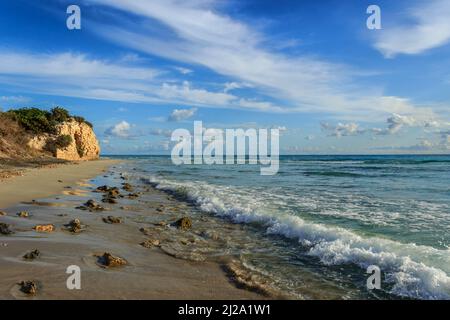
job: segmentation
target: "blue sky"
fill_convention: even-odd
[[[148,154],[168,152],[171,130],[178,128],[192,129],[193,120],[202,120],[208,128],[280,128],[282,132],[280,143],[282,153],[316,154],[353,153],[449,153],[450,147],[450,2],[446,0],[371,1],[359,0],[322,1],[216,0],[70,0],[48,0],[34,1],[17,0],[0,2],[0,105],[3,110],[28,106],[49,108],[60,105],[93,121],[104,154]],[[366,27],[367,7],[375,3],[381,8],[382,30],[370,30]],[[73,3],[81,7],[82,30],[68,30],[66,8]]]

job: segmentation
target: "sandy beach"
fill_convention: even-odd
[[[19,176],[14,177],[0,181],[0,208],[7,207],[22,202],[26,202],[60,193],[65,187],[74,185],[76,182],[93,177],[99,174],[118,161],[106,159],[104,160],[91,161],[87,162],[59,163],[50,164],[41,168],[22,169]]]
[[[202,235],[206,232],[200,230],[202,218],[192,220],[192,231],[176,227],[176,221],[185,215],[189,208],[188,204],[180,202],[164,193],[145,186],[124,186],[125,179],[118,170],[108,170],[119,162],[112,160],[100,160],[75,164],[63,164],[48,168],[26,170],[23,175],[4,180],[0,184],[0,210],[4,213],[0,218],[0,223],[8,226],[11,234],[0,234],[0,299],[260,299],[269,298],[268,294],[246,282],[245,275],[236,273],[230,266],[230,261],[209,261],[202,258],[201,251],[215,244]],[[66,270],[69,265],[77,265],[81,270],[81,290],[69,290],[66,285],[67,277]],[[127,262],[122,266],[107,266],[102,257],[106,252]],[[103,192],[95,190],[105,183],[118,189],[111,199]],[[21,281],[32,281],[37,291],[32,294],[24,293]],[[77,218],[83,226],[81,230],[71,230],[66,225]],[[91,199],[101,210],[91,208],[79,207]],[[53,225],[52,232],[38,232],[37,226]],[[38,249],[39,255],[26,260],[25,255]],[[25,211],[26,215],[16,214]]]

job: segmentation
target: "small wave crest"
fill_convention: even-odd
[[[450,278],[447,274],[450,263],[450,251],[412,244],[406,244],[378,237],[365,237],[340,227],[329,226],[307,221],[298,216],[276,211],[267,210],[264,206],[265,200],[262,194],[251,190],[236,190],[236,188],[208,184],[202,181],[197,182],[187,181],[182,182],[154,176],[141,179],[145,182],[160,190],[169,192],[195,204],[200,210],[227,218],[236,223],[247,223],[258,224],[266,233],[281,235],[287,238],[297,240],[302,247],[306,249],[308,255],[318,258],[324,265],[339,265],[351,263],[364,269],[371,265],[377,265],[385,275],[385,281],[390,284],[390,293],[395,295],[420,299],[450,299]]]

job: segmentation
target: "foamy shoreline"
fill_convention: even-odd
[[[76,164],[60,165],[53,168],[29,169],[24,176],[12,178],[2,182],[0,186],[0,209],[7,214],[0,217],[0,222],[10,225],[14,233],[10,235],[0,235],[0,299],[255,299],[268,298],[255,292],[237,288],[230,280],[220,263],[208,261],[195,261],[178,257],[190,245],[182,244],[195,236],[191,233],[179,231],[174,228],[165,229],[155,225],[153,221],[171,221],[176,217],[185,215],[186,205],[158,191],[135,185],[134,190],[140,195],[137,200],[132,200],[120,186],[123,181],[120,171],[107,169],[121,161],[115,160],[100,160]],[[105,182],[118,186],[125,197],[116,205],[101,203],[102,195],[94,190]],[[78,265],[82,272],[82,290],[68,290],[66,286],[66,268],[70,265]],[[116,268],[102,268],[98,265],[97,256],[109,252],[126,260],[127,266]],[[89,199],[93,199],[107,209],[103,212],[92,212],[75,209]],[[74,219],[80,219],[88,228],[79,234],[72,234],[66,230],[65,225]],[[34,281],[39,289],[36,295],[28,295],[20,291],[20,281]],[[164,248],[147,248],[139,244],[159,234]],[[54,224],[55,230],[49,233],[39,233],[32,229],[35,225]],[[23,255],[37,248],[42,253],[38,259],[31,261],[24,260]],[[104,219],[110,216],[120,216],[124,221],[120,224],[108,224]],[[15,214],[21,211],[29,212],[29,217],[20,217]],[[162,214],[159,208],[163,208],[168,213]],[[139,209],[136,202],[141,202]]]

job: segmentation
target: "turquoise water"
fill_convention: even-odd
[[[335,273],[337,267],[341,271],[333,276],[359,279],[354,285],[363,292],[366,267],[370,265],[378,265],[383,273],[383,293],[389,296],[425,299],[450,299],[450,156],[281,156],[279,173],[274,176],[260,176],[259,166],[243,165],[193,165],[174,166],[168,156],[131,157],[136,174],[157,188],[169,192],[174,192],[184,199],[193,203],[200,210],[235,223],[250,224],[267,237],[275,236],[285,239],[287,252],[298,251],[298,259],[304,264],[309,259],[320,273]],[[292,261],[289,272],[294,273],[296,261]]]

